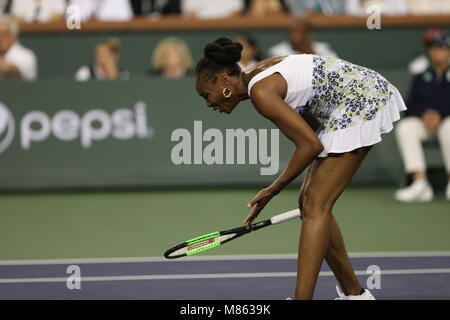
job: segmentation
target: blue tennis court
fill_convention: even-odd
[[[294,295],[296,274],[296,255],[255,255],[253,256],[211,256],[191,257],[175,260],[165,260],[161,258],[91,259],[76,260],[18,261],[5,261],[0,263],[0,299],[99,299],[204,300],[283,300]],[[450,252],[420,252],[418,253],[386,253],[352,254],[351,259],[358,278],[363,286],[375,286],[371,291],[376,298],[381,300],[422,299],[450,299]],[[322,267],[315,293],[315,299],[329,300],[337,297],[336,290],[337,281],[325,263]],[[70,265],[78,265],[80,273],[80,289],[68,289],[67,282],[72,282],[73,273],[66,273]],[[378,280],[375,279],[377,267],[380,272]]]

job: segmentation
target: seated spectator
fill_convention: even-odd
[[[346,0],[346,12],[348,15],[361,16],[368,16],[367,10],[369,7],[374,5],[379,7],[382,15],[406,15],[409,13],[408,4],[408,0]]]
[[[260,52],[255,40],[249,37],[245,36],[240,36],[235,39],[235,41],[240,43],[243,47],[241,54],[241,59],[238,64],[241,70],[245,70],[251,67],[259,61],[261,60]]]
[[[427,52],[431,62],[429,68],[424,72],[414,77],[407,101],[407,116],[399,122],[396,128],[396,136],[406,172],[412,175],[412,185],[397,191],[394,195],[396,199],[403,202],[422,201],[431,201],[433,197],[433,190],[427,178],[425,160],[422,145],[423,141],[437,137],[441,148],[449,180],[446,192],[446,198],[450,201],[450,37],[443,34],[441,37],[435,37],[428,45]]]
[[[98,44],[95,49],[95,64],[83,66],[75,73],[75,80],[80,81],[85,81],[93,79],[98,80],[125,80],[129,79],[129,72],[121,70],[119,67],[119,63],[121,52],[121,48],[120,41],[116,38],[112,38]]]
[[[151,16],[155,16],[177,14],[177,15],[181,14],[181,0],[131,0],[132,7],[134,12],[135,16],[144,16],[142,15]]]
[[[345,0],[283,0],[289,12],[293,14],[298,16],[306,14],[309,12],[320,12],[327,15],[340,14],[345,12]]]
[[[213,19],[226,18],[231,16],[240,14],[244,8],[244,0],[213,0],[215,1],[207,0],[181,0],[181,10],[183,15],[186,16],[201,19]]]
[[[424,72],[428,69],[430,65],[430,61],[428,55],[425,53],[415,58],[410,62],[408,66],[408,70],[411,74],[415,75],[420,74]],[[441,37],[444,35],[443,30],[435,28],[434,29],[430,29],[426,31],[423,38],[424,42],[425,48],[427,48],[433,43],[433,39]]]
[[[188,45],[180,39],[173,37],[168,37],[158,43],[152,55],[152,61],[153,69],[151,74],[156,74],[169,79],[176,79],[184,77],[190,73],[193,65],[191,54]]]
[[[18,21],[23,22],[29,23],[36,22],[47,22],[61,20],[64,16],[66,5],[65,0],[13,0],[11,8],[11,14],[15,16]]]
[[[284,13],[286,11],[283,4],[280,0],[246,0],[246,9],[245,13],[252,16],[265,16]]]
[[[133,19],[133,11],[129,0],[70,0],[68,5],[75,5],[79,7],[81,11],[81,21],[87,21],[93,18],[97,19],[101,21],[127,21]]]
[[[296,19],[291,25],[289,29],[289,41],[284,41],[268,49],[268,54],[270,57],[297,54],[303,53],[306,54],[315,54],[324,56],[337,57],[337,54],[331,50],[329,45],[325,43],[321,42],[312,42],[310,37],[311,31],[309,25],[301,19]]]
[[[37,60],[35,55],[31,50],[24,47],[18,42],[19,28],[17,21],[12,16],[4,15],[0,17],[0,78],[8,79],[11,78],[20,78],[27,81],[34,81],[37,77]]]

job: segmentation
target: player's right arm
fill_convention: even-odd
[[[313,131],[315,132],[319,129],[322,124],[321,121],[307,112],[306,112],[301,115],[305,121],[306,121]]]
[[[287,104],[283,100],[280,93],[277,89],[280,85],[284,81],[280,75],[275,74],[256,83],[251,90],[251,99],[253,104],[259,113],[273,122],[283,133],[288,138],[295,144],[295,149],[291,158],[286,168],[283,172],[269,187],[262,190],[249,202],[248,207],[254,207],[244,223],[250,225],[273,196],[277,194],[303,171],[323,150],[323,145],[308,123]]]
[[[251,92],[251,98],[254,105],[258,112],[273,122],[283,133],[288,138],[295,144],[295,151],[286,169],[278,179],[274,183],[272,186],[277,193],[300,174],[323,150],[323,145],[309,124],[281,98],[280,94],[276,90],[271,88],[277,88],[270,82],[276,82],[281,80],[271,77],[263,79],[253,86]],[[282,77],[276,74],[274,76]]]

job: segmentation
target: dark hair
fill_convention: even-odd
[[[198,63],[195,70],[195,76],[201,76],[208,80],[215,82],[217,81],[217,75],[225,69],[230,76],[235,76],[239,75],[241,71],[237,63],[241,58],[242,45],[225,37],[221,37],[213,42],[207,44],[204,48],[204,56]]]

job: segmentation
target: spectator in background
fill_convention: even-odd
[[[407,101],[408,110],[405,118],[400,121],[396,129],[396,136],[406,172],[412,175],[413,181],[411,185],[396,192],[394,197],[401,202],[424,201],[431,201],[433,197],[433,190],[427,179],[425,158],[421,142],[437,136],[441,148],[449,180],[446,192],[446,198],[450,201],[450,37],[443,34],[439,37],[434,37],[431,42],[427,44],[427,52],[431,62],[429,68],[424,72],[414,77]]]
[[[10,79],[11,78],[21,78],[27,81],[34,81],[37,77],[37,60],[35,55],[31,50],[24,47],[18,42],[19,32],[19,27],[17,22],[11,15],[2,15],[0,18],[0,78]]]
[[[153,71],[151,73],[156,74],[169,79],[176,79],[181,78],[187,75],[191,72],[193,63],[190,51],[188,45],[183,41],[174,37],[168,37],[158,43],[153,53],[152,58]]]
[[[346,12],[348,15],[361,16],[368,16],[367,8],[373,5],[379,6],[382,15],[407,15],[409,11],[408,6],[408,0],[346,0]]]
[[[181,11],[184,16],[192,17],[200,19],[213,19],[226,18],[231,16],[240,14],[244,9],[244,0],[181,0]]]
[[[78,6],[81,10],[81,19],[83,22],[95,18],[101,21],[127,21],[133,19],[133,12],[131,4],[129,0],[69,0],[69,5],[74,5]]]
[[[238,64],[241,70],[245,70],[251,67],[259,61],[261,60],[260,52],[257,44],[255,40],[250,37],[246,36],[240,36],[235,39],[235,41],[240,43],[243,47],[241,54],[241,59]]]
[[[13,0],[11,8],[11,14],[15,16],[19,21],[28,23],[37,22],[47,22],[61,20],[63,17],[65,12],[66,4],[65,0]]]
[[[75,80],[80,81],[85,81],[93,79],[98,80],[125,80],[129,79],[129,72],[121,70],[119,66],[119,62],[121,53],[121,47],[120,40],[116,38],[111,38],[98,44],[95,49],[95,63],[92,65],[86,65],[81,67],[75,74]]]
[[[271,15],[284,13],[286,10],[282,1],[280,0],[246,0],[246,5],[245,3],[246,8],[245,13],[252,16],[259,16],[259,17]]]
[[[345,12],[345,0],[283,0],[289,12],[295,15],[303,15],[309,12],[320,12],[327,15],[340,14]]]
[[[156,16],[176,14],[178,15],[181,14],[181,0],[131,0],[133,11],[136,16],[146,15],[147,16]]]
[[[312,42],[311,37],[311,31],[310,27],[304,20],[300,19],[295,19],[291,25],[289,29],[289,41],[284,41],[268,49],[268,55],[272,57],[277,56],[281,56],[304,53],[305,54],[315,54],[325,56],[333,57],[337,57],[336,53],[330,49],[330,47],[327,43],[319,42]]]
[[[415,75],[420,74],[424,72],[429,68],[430,64],[430,59],[426,53],[415,58],[410,62],[408,66],[408,70],[411,74]],[[426,31],[423,38],[425,48],[427,48],[433,43],[433,39],[439,38],[445,35],[441,29],[434,28]]]

